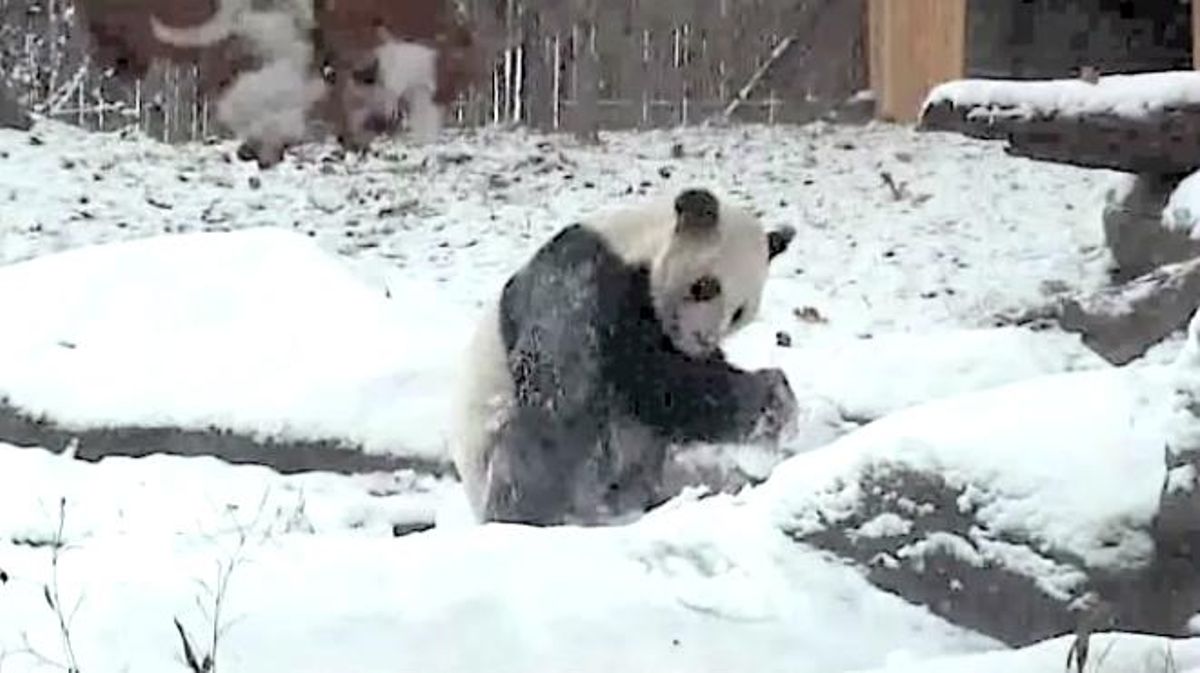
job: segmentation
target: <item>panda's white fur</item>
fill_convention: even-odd
[[[705,235],[677,235],[677,219],[673,198],[664,197],[599,214],[580,223],[600,236],[609,248],[630,265],[649,265],[654,307],[677,348],[690,355],[701,356],[718,348],[722,340],[756,318],[769,266],[768,235],[759,220],[747,211],[719,198],[718,228]],[[490,298],[477,325],[463,367],[456,400],[451,455],[477,519],[483,516],[488,452],[512,402],[514,390],[500,328],[500,296]],[[721,300],[698,307],[684,300],[694,279],[709,274],[721,282]]]

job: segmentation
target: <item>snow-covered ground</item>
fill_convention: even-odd
[[[519,132],[463,132],[429,148],[387,147],[372,156],[339,161],[320,146],[266,173],[229,160],[232,145],[168,148],[139,140],[43,124],[32,134],[0,132],[0,399],[64,425],[214,427],[259,436],[338,440],[378,453],[442,457],[446,406],[465,335],[481,304],[546,236],[584,213],[647,193],[706,183],[753,205],[770,225],[793,223],[800,236],[772,273],[761,319],[729,344],[735,363],[784,367],[809,414],[789,458],[763,486],[734,496],[684,496],[632,525],[590,530],[468,525],[456,484],[415,474],[281,476],[263,467],[231,466],[210,458],[107,458],[95,464],[0,443],[0,672],[41,670],[40,656],[85,670],[183,671],[177,617],[204,654],[211,648],[211,592],[221,564],[239,557],[222,607],[219,670],[370,671],[572,670],[755,671],[1061,670],[1069,639],[976,659],[937,659],[1001,646],[872,587],[855,567],[789,537],[853,513],[859,475],[881,463],[936,471],[964,493],[982,531],[967,547],[1018,564],[1026,561],[987,537],[1013,535],[1111,567],[1145,558],[1144,526],[1159,490],[1176,340],[1128,369],[1112,369],[1068,334],[1011,325],[1013,319],[1072,289],[1094,289],[1106,280],[1099,211],[1113,176],[1007,158],[999,147],[888,126],[718,129],[606,135],[602,148]],[[1128,637],[1110,652],[1112,670],[1200,670],[1198,644]],[[45,597],[64,499],[57,590]],[[393,539],[393,526],[433,518],[436,529]],[[1047,590],[1071,592],[1075,576],[1047,568]],[[859,531],[881,535],[907,524],[898,514]],[[50,602],[72,615],[70,654]],[[1136,667],[1170,650],[1177,668]]]

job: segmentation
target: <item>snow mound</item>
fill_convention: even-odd
[[[436,287],[412,281],[391,288],[373,287],[305,237],[283,229],[259,228],[237,232],[184,234],[82,248],[0,268],[0,314],[9,317],[0,333],[0,397],[26,413],[47,416],[66,426],[220,428],[260,438],[345,441],[370,453],[441,457],[451,377],[445,375],[465,340],[467,324],[441,304]]]
[[[1075,556],[1087,567],[1118,568],[1145,563],[1153,548],[1145,529],[1156,510],[1164,475],[1163,448],[1170,416],[1173,377],[1170,368],[1157,366],[1102,370],[1048,376],[918,406],[883,418],[821,449],[791,458],[778,467],[756,496],[770,501],[783,527],[802,537],[862,515],[869,499],[881,496],[864,488],[882,473],[907,472],[939,476],[957,495],[958,512],[972,517],[982,539],[1001,537],[1027,541],[1034,546]],[[906,518],[934,514],[918,503],[893,503],[897,514]]]
[[[141,538],[167,538],[233,530],[235,521],[249,527],[252,517],[284,531],[302,531],[314,534],[353,531],[365,535],[391,535],[394,526],[434,522],[438,512],[461,492],[456,483],[408,472],[380,473],[350,477],[323,473],[282,476],[262,466],[232,466],[214,458],[158,455],[143,458],[107,457],[93,464],[34,448],[24,449],[0,443],[0,538],[27,545],[46,545],[58,535],[70,544],[81,544],[93,538],[120,535]],[[61,518],[64,526],[61,532],[55,532]]]
[[[988,107],[1007,116],[1068,116],[1088,114],[1108,114],[1126,117],[1137,117],[1169,107],[1200,104],[1200,73],[1188,71],[1105,76],[1093,83],[1078,78],[1031,82],[983,80],[979,79],[948,82],[935,87],[928,95],[923,108],[947,103],[957,107]],[[981,110],[975,114],[989,114]]]
[[[220,565],[238,559],[223,606],[222,621],[230,624],[217,653],[218,669],[312,671],[560,671],[659,670],[821,673],[878,666],[900,650],[916,657],[996,649],[996,642],[952,626],[901,599],[873,589],[855,570],[786,538],[761,513],[727,496],[679,502],[627,527],[542,529],[505,525],[435,530],[395,539],[332,530],[316,535],[294,530],[243,540],[236,530],[213,531],[209,537],[97,535],[67,549],[59,561],[58,584],[63,603],[83,598],[72,621],[74,651],[81,670],[163,671],[176,667],[181,647],[171,619],[175,617],[203,644],[210,625],[202,610],[211,600],[200,581],[213,585]],[[0,541],[0,556],[10,581],[0,586],[0,651],[21,651],[25,640],[47,659],[64,660],[55,616],[47,607],[42,588],[51,578],[50,550]],[[14,653],[4,661],[5,673],[33,671],[40,662]]]

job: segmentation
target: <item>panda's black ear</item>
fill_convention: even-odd
[[[676,230],[680,232],[689,231],[710,231],[715,229],[718,223],[719,211],[719,202],[713,193],[705,189],[690,189],[680,192],[673,203],[677,221]]]
[[[797,233],[795,228],[789,225],[786,225],[778,229],[769,232],[767,236],[768,246],[768,262],[787,250]]]

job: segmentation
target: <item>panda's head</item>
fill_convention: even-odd
[[[710,191],[703,189],[688,189],[674,197],[669,226],[657,240],[654,252],[649,260],[651,292],[655,310],[668,336],[677,348],[691,356],[704,357],[717,351],[723,339],[752,321],[757,315],[770,263],[787,249],[796,233],[790,226],[767,233],[758,219],[746,211],[721,201]]]

